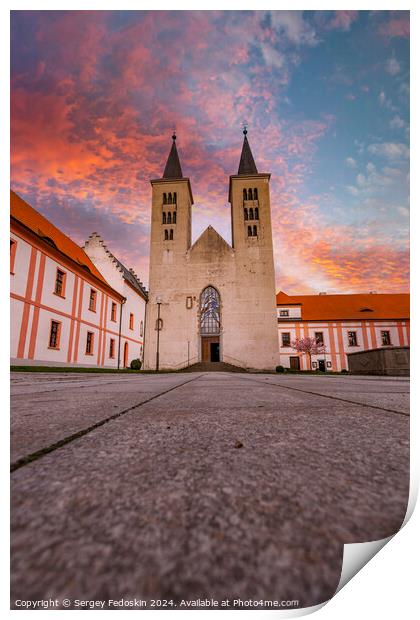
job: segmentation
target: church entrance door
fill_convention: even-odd
[[[220,349],[219,336],[214,336],[212,337],[202,337],[201,356],[203,362],[220,362]]]

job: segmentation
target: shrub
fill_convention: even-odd
[[[130,364],[130,368],[133,370],[140,370],[141,368],[142,363],[140,359],[136,358],[138,359],[133,359]]]
[[[342,368],[341,373],[348,373],[348,370],[347,369],[343,369]]]
[[[276,372],[283,373],[285,372],[285,368],[281,365],[277,365],[279,366],[276,366]]]

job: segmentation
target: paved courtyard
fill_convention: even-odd
[[[12,373],[12,607],[16,599],[77,599],[165,599],[178,603],[183,598],[298,600],[300,606],[314,605],[332,596],[340,579],[342,543],[374,540],[394,534],[404,519],[408,495],[409,454],[408,379],[398,378],[245,374],[220,372],[147,375]]]

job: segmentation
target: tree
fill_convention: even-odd
[[[309,369],[313,368],[312,367],[311,362],[312,355],[316,355],[325,353],[326,351],[324,344],[319,343],[315,338],[307,337],[303,337],[295,340],[291,342],[291,348],[298,352],[302,352],[307,354],[309,358]]]

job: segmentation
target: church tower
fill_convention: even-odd
[[[235,252],[238,283],[242,283],[237,292],[237,302],[247,311],[243,319],[248,324],[248,341],[247,345],[252,352],[251,356],[255,361],[255,368],[274,368],[278,363],[279,356],[278,333],[275,299],[275,273],[274,266],[269,183],[271,173],[259,173],[247,137],[247,128],[243,129],[244,138],[237,175],[230,175],[228,199],[231,205],[232,245]]]
[[[171,147],[162,178],[151,180],[152,194],[149,283],[149,298],[147,309],[144,367],[152,369],[156,367],[156,357],[158,349],[157,339],[165,322],[165,332],[168,333],[168,329],[179,329],[172,312],[168,312],[168,293],[172,288],[174,284],[179,283],[179,270],[191,245],[191,210],[193,199],[189,178],[184,178],[176,145],[176,135],[174,131]],[[164,341],[159,343],[160,347],[166,348]]]

